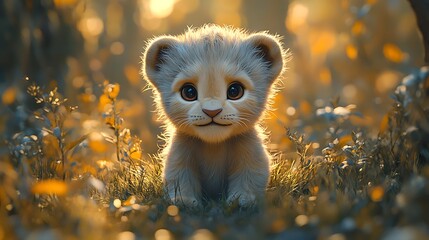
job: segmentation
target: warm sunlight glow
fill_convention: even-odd
[[[212,12],[215,24],[216,23],[222,25],[230,25],[238,27],[242,25],[242,19],[243,17],[240,11],[241,10],[242,2],[241,0],[222,0],[218,1],[214,1],[213,3]]]
[[[173,11],[176,0],[150,0],[149,3],[149,9],[153,16],[157,18],[164,18],[169,16]]]

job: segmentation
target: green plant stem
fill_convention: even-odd
[[[121,162],[120,155],[120,145],[119,140],[120,142],[119,129],[119,125],[117,119],[118,121],[118,115],[116,107],[116,99],[114,98],[112,99],[113,109],[113,113],[114,129],[116,140],[116,151],[117,161],[120,162]]]
[[[62,177],[64,181],[66,178],[66,173],[65,162],[67,161],[67,157],[65,149],[63,136],[62,127],[61,121],[57,115],[58,115],[57,110],[57,108],[54,108],[52,109],[55,114],[56,126],[60,131],[60,132],[59,136],[56,136],[58,142],[61,155],[61,160],[63,171],[63,175]]]
[[[65,163],[67,159],[66,158],[66,154],[64,150],[64,145],[62,139],[59,139],[61,154],[62,161],[63,173],[63,180],[67,179],[66,178],[66,172]]]

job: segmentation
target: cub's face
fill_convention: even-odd
[[[224,141],[230,137],[247,131],[253,127],[260,117],[265,108],[272,83],[281,71],[283,66],[283,55],[281,47],[275,38],[266,34],[260,34],[246,35],[240,31],[211,26],[197,31],[190,30],[184,35],[177,37],[161,37],[154,40],[150,43],[145,53],[143,71],[155,90],[158,106],[173,124],[178,131],[197,137],[206,142],[212,143]]]

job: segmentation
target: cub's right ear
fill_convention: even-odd
[[[174,37],[166,36],[162,36],[164,37],[159,37],[154,39],[149,42],[147,46],[142,59],[143,61],[142,72],[145,77],[157,88],[157,77],[162,70],[162,66],[168,59],[168,55],[171,50],[178,42]]]

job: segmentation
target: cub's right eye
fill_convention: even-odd
[[[182,86],[180,93],[181,91],[181,96],[184,100],[189,101],[193,101],[197,100],[198,94],[196,89],[192,84],[188,83]]]

